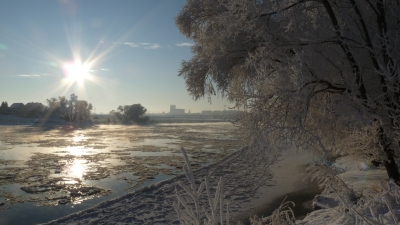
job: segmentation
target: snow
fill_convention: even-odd
[[[202,179],[208,174],[211,186],[215,187],[219,177],[223,177],[224,183],[224,192],[229,204],[231,218],[235,218],[239,216],[250,215],[257,210],[257,208],[265,205],[269,199],[273,199],[279,196],[307,187],[307,183],[302,181],[305,175],[303,173],[307,163],[311,162],[315,158],[308,154],[285,152],[271,168],[265,167],[266,158],[252,156],[245,148],[225,158],[218,163],[194,171],[194,177],[198,180]],[[177,216],[172,206],[173,202],[176,202],[175,189],[177,182],[187,179],[182,175],[139,190],[125,195],[116,199],[104,202],[89,209],[52,221],[46,224],[178,224]]]
[[[41,126],[50,127],[54,126],[71,125],[71,122],[66,122],[62,119],[55,117],[46,118],[42,117],[36,118],[28,118],[20,117],[13,115],[0,115],[0,125],[5,125],[9,126],[22,125]],[[91,121],[79,121],[77,124],[80,126],[86,126],[91,125]]]
[[[223,177],[225,198],[229,201],[231,219],[240,219],[254,214],[259,208],[272,199],[307,187],[308,180],[304,168],[309,164],[316,161],[316,157],[306,153],[296,153],[292,151],[284,152],[271,167],[265,167],[265,158],[252,156],[245,148],[216,163],[194,171],[195,180],[199,180],[208,175],[211,182],[211,186],[215,187],[219,177]],[[302,220],[297,220],[295,224],[304,225],[318,225],[323,224],[332,225],[369,224],[362,221],[367,220],[377,222],[372,224],[394,224],[393,216],[388,207],[392,207],[396,217],[400,216],[400,211],[393,197],[398,190],[394,185],[388,185],[387,173],[383,167],[375,167],[368,163],[368,158],[357,158],[351,155],[339,158],[330,166],[342,172],[337,176],[358,195],[358,203],[346,201],[346,196],[339,196],[333,191],[326,190],[314,199],[314,206],[321,208],[310,213]],[[175,190],[178,181],[184,181],[186,177],[182,175],[141,189],[118,198],[105,202],[93,207],[50,222],[45,224],[179,224],[176,214],[172,206],[176,201]],[[366,192],[375,194],[368,197]],[[356,216],[357,212],[362,216]]]
[[[356,191],[360,191],[364,189],[370,189],[377,182],[383,183],[387,181],[388,177],[385,169],[383,166],[377,168],[372,166],[365,169],[367,158],[357,158],[354,156],[347,156],[337,159],[334,165],[335,166],[346,170],[338,176],[347,183],[351,187]]]
[[[393,193],[398,192],[397,187],[393,184],[389,185],[386,171],[384,167],[375,167],[368,162],[368,158],[356,158],[355,156],[349,155],[336,160],[332,167],[338,168],[343,172],[338,175],[343,182],[349,187],[358,195],[357,204],[346,202],[347,206],[344,206],[338,195],[333,192],[325,192],[314,199],[313,205],[323,209],[314,211],[309,214],[302,220],[295,223],[302,225],[315,225],[319,224],[334,225],[339,224],[343,225],[362,224],[396,224],[393,220],[392,214],[389,209],[388,204],[393,207],[397,218],[400,211],[394,199]],[[358,212],[364,219],[369,221],[369,223],[364,223],[360,216],[355,216]],[[366,193],[375,193],[370,196]],[[343,199],[346,196],[339,196]]]
[[[0,115],[0,125],[30,125],[35,123],[38,119],[34,118],[23,118],[13,115]]]

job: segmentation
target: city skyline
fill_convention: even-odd
[[[174,23],[174,18],[184,4],[185,0],[169,1],[123,1],[113,2],[101,0],[95,2],[66,0],[37,2],[16,0],[4,2],[0,12],[0,27],[3,31],[0,35],[0,101],[6,101],[10,104],[20,102],[25,104],[29,102],[40,102],[45,104],[46,99],[61,96],[69,97],[73,92],[80,99],[92,103],[97,112],[108,112],[122,105],[141,104],[151,112],[158,113],[168,110],[170,102],[178,102],[194,111],[219,109],[225,105],[233,106],[219,96],[213,97],[211,106],[206,98],[195,102],[186,90],[184,78],[178,77],[181,61],[190,59],[192,55],[190,48],[194,43],[180,33]]]

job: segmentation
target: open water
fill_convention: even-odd
[[[34,224],[46,222],[95,205],[103,201],[115,198],[144,186],[170,178],[182,173],[183,158],[180,152],[180,147],[184,147],[187,151],[195,168],[212,163],[239,149],[241,145],[232,133],[236,129],[229,123],[169,123],[144,126],[101,125],[83,129],[76,129],[64,126],[56,127],[8,126],[0,126],[0,224]]]

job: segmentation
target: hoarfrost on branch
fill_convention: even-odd
[[[384,163],[389,177],[399,184],[400,178],[396,162],[400,152],[399,140],[400,100],[400,2],[393,0],[350,0],[346,1],[328,0],[266,0],[262,1],[248,0],[188,0],[175,20],[180,31],[196,43],[192,46],[193,58],[182,62],[180,74],[186,81],[187,89],[195,100],[220,93],[245,111],[241,117],[237,118],[236,123],[250,142],[263,150],[267,146],[273,146],[278,150],[294,145],[302,149],[310,150],[327,157],[333,154],[367,154],[376,160]]]

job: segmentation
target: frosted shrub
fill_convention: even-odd
[[[291,208],[290,209],[290,205],[295,206],[295,205],[292,201],[285,202],[286,197],[281,204],[280,207],[275,210],[270,216],[262,218],[258,218],[257,216],[254,216],[250,218],[251,225],[291,225],[296,224],[296,222],[294,214]]]
[[[317,181],[320,188],[324,188],[323,194],[326,194],[328,192],[332,192],[329,187],[335,188],[339,194],[339,195],[348,200],[355,203],[360,194],[358,194],[342,180],[337,175],[343,172],[338,168],[329,166],[325,164],[321,164],[315,163],[317,164],[310,165],[306,170],[310,177],[312,181],[315,180]]]
[[[385,185],[379,183],[379,187],[372,189],[365,189],[356,193],[353,188],[346,185],[344,181],[342,181],[338,175],[341,171],[337,168],[328,166],[323,164],[315,164],[308,167],[307,171],[311,178],[317,180],[320,186],[326,188],[321,195],[333,197],[340,205],[334,209],[338,212],[338,216],[334,224],[345,224],[368,225],[380,225],[399,224],[395,211],[399,211],[393,208],[400,203],[399,193],[400,195],[400,189],[392,179]]]
[[[362,196],[357,200],[357,204],[353,204],[345,200],[339,193],[336,189],[331,186],[328,186],[336,195],[342,206],[346,209],[341,211],[342,215],[340,223],[346,224],[367,225],[377,225],[375,224],[384,225],[399,224],[393,205],[396,205],[399,192],[397,185],[391,180],[386,187],[382,185],[382,189],[379,193],[374,193],[364,190]]]
[[[206,176],[204,180],[197,187],[193,174],[190,161],[183,147],[181,150],[184,156],[186,164],[183,168],[187,179],[189,180],[190,186],[185,185],[182,181],[177,183],[181,188],[175,187],[176,196],[178,201],[172,205],[177,213],[180,223],[186,225],[198,225],[203,224],[207,225],[220,224],[229,224],[229,205],[226,206],[226,217],[224,217],[224,211],[223,207],[224,205],[223,182],[221,177],[218,183],[213,198],[210,189],[211,189],[208,177]],[[202,203],[201,199],[204,187],[206,191],[208,203],[207,209]]]

